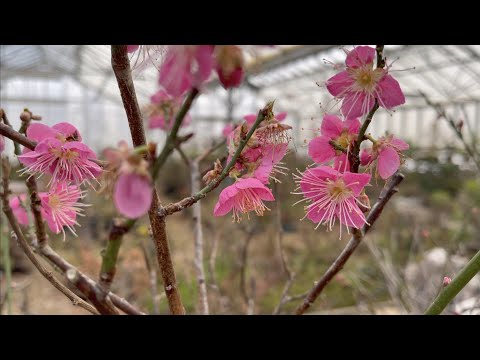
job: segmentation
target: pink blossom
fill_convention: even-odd
[[[101,174],[102,170],[93,160],[96,160],[96,154],[86,145],[81,142],[81,137],[77,129],[73,125],[66,123],[59,123],[50,128],[44,124],[36,123],[30,125],[27,130],[27,137],[38,142],[34,151],[25,148],[22,155],[17,158],[26,166],[24,172],[39,174],[47,173],[52,174],[52,178],[50,182],[53,186],[61,182],[70,181],[80,184],[85,181],[89,183],[89,179],[95,179]]]
[[[29,225],[29,220],[28,215],[24,207],[26,205],[25,203],[27,196],[26,194],[23,194],[16,196],[9,200],[9,204],[19,224],[25,225]]]
[[[449,277],[445,276],[443,280],[443,286],[445,287],[451,283],[452,279]]]
[[[140,45],[127,45],[127,51],[128,53],[132,53],[139,49]]]
[[[271,145],[265,146],[262,150],[261,160],[258,162],[258,166],[253,173],[253,177],[261,181],[263,184],[268,184],[271,177],[276,181],[280,181],[274,177],[275,173],[279,173],[285,175],[284,171],[282,171],[287,169],[279,165],[280,162],[286,154],[288,148],[288,144],[280,144],[276,146]]]
[[[234,125],[232,124],[228,124],[226,125],[225,125],[222,131],[222,135],[226,138],[228,139],[230,134],[232,133],[234,129]]]
[[[198,88],[204,81],[208,80],[214,64],[213,53],[213,46],[209,45],[190,45],[188,46],[170,46],[167,51],[164,61],[160,69],[159,83],[168,93],[174,97],[178,97],[182,95],[188,90],[193,87]]]
[[[149,179],[144,176],[134,173],[122,173],[119,177],[116,183],[114,191],[114,204],[121,214],[130,218],[137,218],[147,213],[151,205],[153,193],[153,188]]]
[[[170,130],[173,126],[176,115],[180,109],[182,104],[182,98],[174,98],[169,95],[163,90],[159,90],[158,92],[151,96],[151,104],[147,105],[146,112],[149,119],[148,127],[151,129],[159,128],[163,130]],[[181,125],[182,127],[187,126],[191,123],[191,119],[190,115],[186,114]]]
[[[316,162],[320,164],[329,161],[342,154],[341,150],[336,150],[330,143],[331,140],[348,151],[348,152],[356,139],[361,125],[359,119],[351,119],[343,121],[338,117],[334,115],[325,115],[322,122],[321,129],[321,136],[315,138],[310,141],[308,155]]]
[[[301,192],[297,193],[305,197],[298,202],[307,202],[305,217],[318,224],[317,227],[324,223],[330,231],[338,218],[340,223],[349,227],[354,227],[358,229],[366,223],[366,219],[358,204],[358,198],[365,186],[369,183],[371,176],[368,174],[360,174],[348,172],[341,173],[331,167],[325,166],[307,169],[301,176],[296,176]],[[340,238],[341,236],[342,227],[340,224]]]
[[[215,49],[215,69],[224,88],[238,87],[243,79],[244,73],[244,58],[242,49],[235,45],[217,45]]]
[[[374,48],[366,46],[358,46],[348,53],[346,60],[346,69],[330,78],[326,83],[328,91],[334,96],[343,100],[341,108],[343,115],[347,118],[356,118],[362,116],[371,110],[377,99],[379,106],[389,109],[402,104],[405,102],[405,97],[398,83],[392,76],[388,74],[388,67],[384,69],[380,68],[373,68],[376,52]]]
[[[220,194],[219,199],[214,209],[214,216],[223,216],[232,211],[234,220],[241,221],[241,215],[253,211],[259,216],[263,216],[265,210],[270,210],[265,206],[264,201],[274,201],[274,197],[271,191],[257,179],[253,178],[248,178],[246,179],[239,179],[234,184],[227,187]]]
[[[46,221],[51,231],[57,234],[62,232],[65,240],[64,226],[75,236],[76,236],[74,225],[79,225],[76,219],[77,215],[82,216],[82,207],[88,206],[77,201],[85,195],[76,185],[67,185],[64,181],[51,187],[48,193],[38,193],[41,201],[41,212],[42,216]]]
[[[392,134],[378,139],[371,148],[366,148],[361,152],[360,157],[361,164],[365,166],[371,164],[378,159],[377,169],[379,174],[382,179],[386,179],[393,175],[397,171],[400,166],[401,161],[400,159],[401,151],[407,150],[409,146],[407,143],[400,139],[396,138]]]

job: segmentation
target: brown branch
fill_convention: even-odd
[[[398,190],[398,185],[404,180],[404,175],[398,172],[392,176],[380,194],[377,202],[371,210],[367,218],[367,224],[364,225],[361,230],[357,229],[353,229],[353,236],[340,254],[320,279],[313,287],[305,298],[303,303],[296,309],[295,313],[299,315],[303,314],[314,302],[326,286],[342,268],[360,243],[363,237],[369,230],[381,214],[385,206],[390,199]]]
[[[36,234],[37,246],[41,248],[48,244],[48,240],[46,232],[45,227],[44,221],[41,214],[41,201],[38,195],[38,191],[37,184],[36,180],[34,176],[31,176],[26,179],[26,184],[28,188],[30,194],[31,210],[33,215],[34,221],[35,232]]]
[[[91,295],[96,295],[96,291],[98,291],[99,286],[89,277],[81,272],[74,266],[68,262],[56,252],[47,244],[43,248],[39,249],[40,254],[48,260],[65,275],[69,270],[72,278],[75,273],[75,278],[80,286],[87,286],[91,288],[86,291]],[[125,300],[125,299],[109,291],[108,296],[114,305],[127,314],[136,315],[146,315]]]
[[[184,314],[185,312],[177,287],[175,274],[169,248],[166,230],[165,218],[157,216],[161,205],[156,190],[154,190],[152,202],[149,212],[149,216],[152,229],[153,237],[157,252],[157,258],[162,276],[171,314]],[[111,61],[127,116],[134,146],[146,145],[146,140],[141,113],[135,93],[135,90],[131,74],[130,64],[125,45],[112,45],[112,56]],[[175,124],[177,130],[181,124]]]
[[[29,259],[39,271],[50,283],[67,297],[71,301],[73,305],[77,305],[83,308],[93,314],[98,314],[97,310],[91,305],[87,303],[76,295],[64,285],[56,279],[52,272],[46,269],[38,260],[30,247],[21,230],[9,204],[8,197],[10,192],[9,187],[9,182],[10,166],[8,158],[2,158],[2,167],[3,175],[2,179],[3,185],[3,192],[1,195],[3,203],[3,210],[15,235],[17,241]]]
[[[0,108],[0,119],[2,119],[5,125],[6,125],[13,129],[13,127],[9,121],[5,111],[4,109]],[[14,146],[14,152],[16,155],[20,155],[21,151],[21,149],[18,143],[14,141],[13,140]]]
[[[16,131],[12,128],[4,123],[0,123],[0,135],[3,135],[16,143],[20,144],[31,150],[34,150],[37,144],[36,142],[29,139],[25,136]]]

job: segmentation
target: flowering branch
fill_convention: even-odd
[[[3,210],[6,216],[19,244],[22,248],[29,259],[44,277],[61,292],[74,303],[73,304],[81,307],[93,314],[98,314],[97,310],[91,305],[87,303],[76,295],[64,285],[56,279],[52,272],[48,270],[40,263],[31,249],[21,230],[10,206],[8,199],[8,194],[10,193],[9,184],[10,165],[7,158],[2,158],[2,170],[3,174],[2,178],[3,186],[3,192],[1,196],[3,204]]]
[[[453,280],[449,284],[445,286],[437,297],[425,312],[425,315],[439,315],[454,298],[469,282],[476,274],[480,272],[480,250],[465,266]]]
[[[259,111],[257,118],[247,134],[241,141],[235,153],[232,157],[230,161],[223,170],[221,174],[202,189],[196,193],[178,202],[162,207],[159,214],[162,217],[173,214],[193,205],[195,203],[206,196],[210,192],[216,188],[227,176],[235,164],[242,151],[257,128],[264,119],[265,117],[265,112],[269,107],[268,103],[264,109]]]
[[[302,315],[314,302],[326,286],[343,267],[360,243],[364,236],[379,217],[388,201],[398,190],[398,185],[404,180],[404,175],[398,172],[392,176],[380,194],[377,203],[374,205],[366,219],[366,223],[361,230],[353,228],[353,236],[340,254],[320,279],[313,287],[305,298],[303,303],[296,309],[295,314]]]
[[[135,93],[135,90],[131,74],[130,64],[127,53],[127,46],[123,45],[112,45],[112,65],[117,81],[128,120],[134,146],[146,145],[146,140],[141,113]],[[149,216],[152,229],[153,237],[157,252],[157,259],[159,264],[170,309],[173,314],[184,314],[185,311],[177,288],[175,274],[169,248],[167,237],[165,219],[157,216],[159,209],[161,206],[156,190],[154,188],[152,202],[149,212]],[[171,131],[177,131],[181,123],[180,116],[177,116],[176,123]],[[174,147],[167,152],[170,154]],[[159,170],[159,164],[155,167]]]

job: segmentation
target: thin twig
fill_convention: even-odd
[[[246,234],[242,248],[240,263],[240,288],[242,296],[244,301],[247,306],[247,315],[253,312],[254,301],[255,293],[254,295],[255,289],[254,281],[255,280],[251,279],[251,293],[249,297],[246,282],[246,274],[248,266],[248,249],[252,238],[255,232],[254,226],[250,227],[252,228],[246,230]]]
[[[162,208],[160,214],[159,212],[160,217],[164,217],[168,215],[171,215],[193,205],[195,203],[206,196],[210,192],[216,188],[227,176],[235,164],[242,151],[257,128],[264,119],[266,112],[270,105],[267,105],[264,109],[259,111],[257,118],[247,134],[241,141],[235,153],[232,157],[230,161],[225,167],[220,175],[201,190],[198,192],[178,202],[167,205]]]
[[[397,172],[389,180],[380,194],[377,202],[372,208],[366,220],[368,222],[360,229],[353,229],[353,236],[340,254],[320,279],[313,287],[305,298],[303,303],[296,309],[295,313],[299,315],[303,314],[314,302],[326,286],[342,268],[360,243],[364,236],[376,221],[382,212],[385,206],[390,199],[398,190],[398,185],[404,180],[404,175],[398,172]]]
[[[480,157],[476,149],[470,146],[465,139],[461,130],[457,125],[453,119],[446,113],[446,111],[441,104],[435,103],[423,92],[419,91],[419,94],[425,99],[426,103],[430,106],[436,111],[438,116],[444,118],[453,130],[463,145],[466,151],[471,158],[474,162],[480,172]]]
[[[1,195],[3,203],[3,210],[9,222],[11,228],[19,244],[29,259],[39,271],[48,281],[68,298],[75,305],[79,306],[93,314],[98,314],[97,310],[94,307],[83,300],[76,295],[64,285],[56,279],[52,272],[48,270],[39,262],[25,238],[21,230],[9,204],[8,195],[10,193],[9,186],[9,180],[10,166],[8,158],[2,158],[2,166],[3,176],[2,180],[3,184],[3,192]]]

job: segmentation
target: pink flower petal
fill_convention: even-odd
[[[219,200],[215,206],[214,209],[214,216],[219,217],[219,216],[223,216],[225,215],[232,210],[233,206],[234,199],[232,198],[231,198],[227,200],[223,202],[222,202]]]
[[[342,153],[340,156],[336,156],[334,160],[334,164],[333,168],[339,172],[344,173],[342,172],[349,171],[350,167],[350,163],[346,155],[347,154]]]
[[[284,120],[285,120],[286,116],[287,116],[287,112],[280,112],[275,115],[276,120],[280,122]]]
[[[379,105],[387,109],[390,109],[394,107],[405,103],[405,97],[402,91],[398,82],[390,75],[386,74],[380,81],[378,84],[379,100]]]
[[[166,125],[165,121],[164,116],[158,115],[159,116],[154,116],[150,117],[148,125],[148,128],[151,129],[159,128],[164,130],[166,129]]]
[[[352,119],[348,119],[344,122],[344,126],[348,128],[348,132],[351,134],[358,134],[359,130],[361,126],[359,119],[355,118],[350,118]]]
[[[308,148],[308,154],[312,159],[314,161],[320,164],[324,163],[334,158],[336,154],[335,150],[329,142],[331,139],[325,136],[321,136],[315,138],[310,141]]]
[[[400,165],[400,159],[398,154],[396,150],[391,147],[386,146],[379,154],[378,161],[378,172],[382,179],[386,179],[393,175],[398,169]]]
[[[327,209],[325,208],[320,208],[316,207],[309,212],[307,216],[308,219],[315,223],[319,223],[321,221],[322,223],[326,221],[327,217],[326,212],[327,214]]]
[[[175,48],[169,47],[165,60],[160,69],[159,80],[159,84],[163,86],[166,92],[174,97],[178,97],[184,94],[192,85],[192,76],[190,72],[191,60],[183,56],[182,51]]]
[[[346,204],[341,208],[337,206],[336,211],[337,216],[342,224],[359,229],[365,224],[365,218],[358,206],[353,198],[345,200],[345,204],[348,202],[352,210],[350,212]]]
[[[71,124],[67,122],[62,122],[56,124],[52,126],[52,129],[54,129],[58,131],[67,138],[72,138],[76,141],[82,141],[82,138],[79,132],[76,127],[75,127]]]
[[[240,86],[241,83],[243,79],[244,73],[244,72],[243,68],[239,67],[238,67],[231,73],[227,76],[220,67],[217,67],[216,70],[220,81],[222,85],[225,89],[227,89]]]
[[[255,122],[257,118],[257,115],[255,114],[251,114],[243,116],[243,118],[247,123],[249,125],[253,125]]]
[[[21,200],[26,205],[25,203],[27,196],[26,194],[21,194],[21,195],[13,197],[13,198],[9,200],[9,204],[14,214],[17,219],[18,223],[24,225],[28,225],[29,223],[28,215],[25,209],[21,206],[20,201]]]
[[[362,150],[360,154],[360,161],[363,166],[370,164],[373,159],[374,161],[372,154],[372,148],[367,148],[363,150]]]
[[[338,117],[334,115],[325,115],[322,122],[321,127],[321,134],[326,137],[328,137],[331,139],[338,138],[336,137],[340,136],[344,128],[344,122]]]
[[[390,142],[390,144],[394,146],[397,149],[395,150],[403,151],[409,149],[409,144],[402,140],[398,138],[393,138]]]
[[[376,51],[374,48],[367,46],[356,46],[353,50],[349,52],[346,58],[346,66],[354,68],[360,67],[363,65],[369,64],[373,62],[376,56]]]
[[[194,86],[198,87],[205,81],[209,78],[213,68],[214,64],[213,51],[214,47],[211,45],[198,45],[196,51],[195,58],[198,65],[198,69],[195,75]]]
[[[353,92],[347,94],[343,101],[341,109],[342,113],[346,119],[357,118],[362,116],[368,113],[373,107],[375,103],[375,99],[374,97],[363,92]]]
[[[27,137],[32,140],[39,142],[48,138],[54,138],[59,132],[42,123],[32,123],[27,129]]]
[[[348,94],[348,90],[354,83],[353,78],[349,75],[347,71],[343,71],[333,76],[327,80],[326,85],[327,89],[333,97],[344,97],[347,92]]]
[[[127,51],[128,53],[132,53],[136,51],[141,46],[139,45],[127,45]]]
[[[344,181],[347,186],[354,191],[353,192],[353,193],[355,197],[358,197],[364,188],[370,181],[371,177],[370,175],[365,173],[361,174],[348,172],[345,172],[343,176],[344,176]]]
[[[153,189],[151,183],[143,177],[135,174],[123,174],[118,179],[114,191],[114,202],[116,207],[121,214],[130,218],[137,218],[142,216],[148,212],[152,201]]]
[[[160,90],[150,97],[150,100],[152,104],[158,104],[164,101],[170,100],[171,98],[164,90]]]

